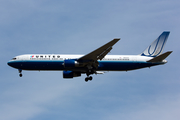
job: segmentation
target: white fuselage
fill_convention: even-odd
[[[15,68],[25,70],[69,70],[85,72],[85,70],[84,66],[82,67],[64,68],[66,67],[63,66],[64,60],[75,60],[83,56],[84,55],[74,55],[56,54],[25,54],[27,55],[23,55],[17,56],[8,62],[9,65]],[[158,63],[150,63],[145,61],[147,61],[153,58],[151,57],[149,57],[137,55],[106,55],[103,59],[98,61],[99,64],[97,69],[95,70],[100,71],[125,71],[143,68],[161,64],[163,64],[167,61],[165,61]]]

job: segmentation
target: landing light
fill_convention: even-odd
[[[165,63],[169,62],[167,60],[163,60],[164,64]]]

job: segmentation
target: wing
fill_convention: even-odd
[[[102,60],[111,50],[113,45],[119,41],[120,39],[121,38],[118,38],[114,39],[106,44],[93,51],[88,54],[87,54],[82,57],[77,60],[79,61],[93,61]]]

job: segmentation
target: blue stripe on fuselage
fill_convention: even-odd
[[[99,70],[112,71],[124,71],[138,69],[146,67],[154,66],[155,65],[160,65],[158,64],[140,61],[100,61],[99,64]]]
[[[65,70],[63,65],[64,61],[63,60],[59,61],[61,60],[26,60],[22,61],[12,61],[8,62],[8,65],[15,68],[25,70]],[[109,71],[121,71],[132,70],[147,67],[158,65],[163,63],[152,63],[140,61],[98,61],[99,63],[98,69],[96,70]],[[78,70],[83,69],[85,68],[78,68],[77,66],[77,71]],[[72,68],[72,69],[76,69],[76,68]]]

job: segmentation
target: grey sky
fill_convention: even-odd
[[[117,120],[121,119],[126,120],[153,120],[157,120],[161,119],[166,120],[172,119],[179,120],[180,116],[178,111],[180,111],[180,79],[179,75],[180,71],[180,67],[178,63],[180,51],[179,45],[180,9],[180,2],[177,0],[135,0],[123,1],[115,0],[108,1],[100,0],[93,0],[89,1],[77,0],[72,1],[62,0],[53,1],[45,0],[33,0],[29,1],[19,0],[14,1],[8,0],[0,0],[0,45],[1,57],[0,68],[1,72],[0,79],[0,119],[5,120],[48,120],[50,119],[57,120],[61,119],[66,120],[76,120],[83,119],[90,120],[95,119],[112,120]],[[173,50],[173,53],[167,58],[168,63],[162,66],[158,66],[129,72],[109,72],[103,75],[94,75],[93,81],[87,83],[84,81],[85,75],[71,80],[63,80],[61,71],[49,72],[23,71],[23,77],[19,78],[17,70],[12,68],[7,65],[8,60],[17,55],[24,54],[46,53],[73,54],[85,54],[99,47],[114,38],[122,38],[113,48],[110,54],[139,54],[154,40],[164,31],[169,31],[171,32],[165,47],[164,51]]]

